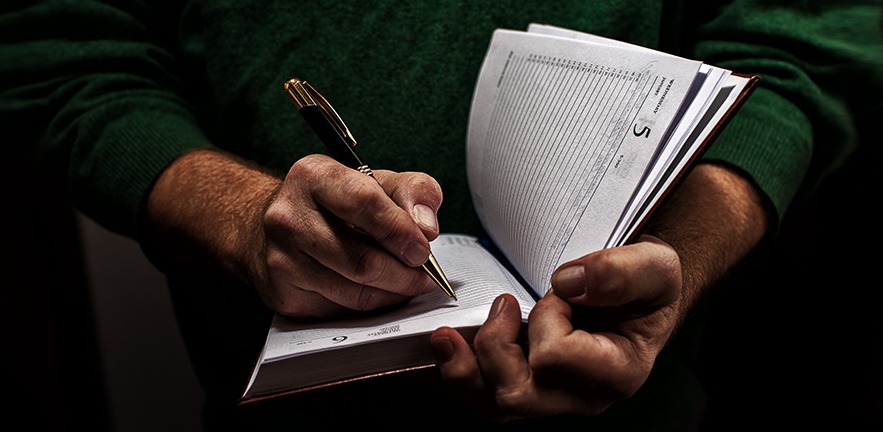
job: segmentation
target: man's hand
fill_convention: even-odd
[[[497,298],[486,321],[474,338],[474,351],[454,329],[443,327],[432,334],[431,342],[437,353],[441,375],[457,394],[487,416],[500,421],[565,413],[596,415],[616,402],[631,396],[643,385],[659,354],[702,293],[735,268],[765,235],[768,223],[762,202],[752,184],[731,169],[710,164],[698,165],[668,203],[657,214],[646,235],[634,244],[598,251],[561,265],[551,279],[552,288],[530,313],[528,325],[528,353],[516,341],[521,323],[516,300],[506,295]]]
[[[342,165],[323,155],[308,156],[296,162],[282,181],[241,159],[218,150],[195,150],[180,157],[160,176],[150,193],[142,219],[150,246],[169,258],[171,265],[237,280],[255,288],[265,304],[276,313],[299,318],[325,318],[357,310],[368,310],[390,305],[420,293],[437,288],[420,267],[429,255],[429,242],[439,234],[436,213],[442,201],[441,189],[435,180],[425,174],[375,171],[376,179]]]
[[[441,191],[437,183],[425,174],[375,171],[376,180],[319,154],[298,160],[291,168],[279,191],[269,205],[265,214],[267,280],[258,286],[264,301],[274,310],[285,315],[300,317],[323,317],[347,310],[369,310],[397,303],[415,295],[434,289],[433,284],[420,267],[429,256],[429,241],[438,235],[436,212],[441,202]]]
[[[433,333],[432,342],[441,355],[441,373],[458,393],[490,418],[502,421],[525,417],[545,416],[563,413],[598,414],[615,402],[631,396],[645,381],[660,350],[664,347],[677,323],[681,289],[680,263],[674,249],[657,239],[646,236],[637,244],[597,252],[561,266],[552,281],[552,291],[539,301],[530,314],[528,331],[529,353],[524,353],[517,342],[521,321],[517,301],[507,294],[497,298],[485,323],[475,336],[475,356],[464,339],[454,329],[442,328]]]

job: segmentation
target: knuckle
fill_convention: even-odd
[[[349,268],[353,270],[350,279],[359,284],[366,285],[371,285],[377,282],[386,271],[386,258],[385,254],[373,248],[355,248],[350,254],[348,258]]]
[[[359,210],[368,207],[377,207],[380,201],[381,195],[379,189],[368,176],[364,176],[350,175],[342,179],[341,188],[350,199],[346,202],[355,208],[352,210]]]
[[[542,340],[532,343],[529,356],[531,365],[539,372],[546,371],[553,371],[560,370],[562,365],[561,353],[566,351],[560,351],[567,348]]]
[[[342,180],[340,187],[343,194],[347,199],[341,200],[338,204],[343,212],[349,215],[355,220],[376,219],[378,213],[384,211],[387,199],[378,186],[371,179],[366,176],[356,176],[352,175]]]
[[[496,332],[492,331],[492,329],[486,327],[481,329],[482,331],[477,332],[473,340],[474,349],[478,358],[488,357],[498,350],[502,340]]]
[[[614,287],[617,289],[621,287],[624,283],[620,269],[620,261],[617,253],[602,253],[594,256],[592,264],[599,279],[603,280],[603,283],[598,285]]]
[[[308,179],[314,177],[317,169],[318,165],[315,159],[308,156],[296,161],[291,165],[286,176],[286,182],[290,183],[293,179]]]
[[[441,192],[441,188],[438,182],[431,176],[425,173],[421,172],[408,172],[406,177],[406,181],[414,187],[418,187],[422,189],[432,190],[434,192]]]
[[[265,233],[283,236],[287,235],[292,236],[302,232],[309,232],[313,231],[308,225],[313,220],[309,218],[313,211],[311,207],[285,192],[279,192],[267,205],[261,217],[264,231]]]
[[[274,275],[284,272],[287,267],[288,259],[286,255],[280,250],[272,245],[268,245],[265,258],[268,275],[271,282],[274,278]]]
[[[591,289],[603,293],[604,296],[611,299],[623,299],[627,297],[629,292],[629,277],[626,270],[629,266],[624,261],[623,257],[617,253],[601,253],[593,255],[591,263],[585,267],[593,270],[588,272],[587,283]]]
[[[290,213],[284,203],[277,199],[272,201],[267,207],[263,215],[263,224],[266,231],[274,231],[286,225],[289,219],[289,215]]]
[[[322,163],[324,158],[319,155],[311,154],[299,159],[293,163],[289,170],[289,175],[295,175],[299,177],[306,175],[311,176],[318,172],[323,170],[323,165]]]
[[[399,187],[395,189],[395,198],[408,201],[408,195],[412,195],[413,191],[418,191],[421,197],[421,201],[428,199],[436,199],[440,200],[442,196],[442,188],[435,178],[425,173],[419,172],[407,172],[402,174],[402,179],[401,184],[406,187]]]
[[[416,226],[410,218],[404,216],[401,209],[395,207],[394,212],[398,212],[398,214],[389,214],[386,216],[381,216],[384,223],[380,223],[374,224],[377,228],[373,236],[382,244],[388,245],[395,244],[403,245],[415,238],[419,236]],[[403,216],[401,217],[393,217],[395,216]]]

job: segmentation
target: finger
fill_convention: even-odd
[[[601,396],[618,399],[632,390],[630,370],[633,366],[632,345],[627,336],[610,331],[590,332],[575,329],[572,320],[572,306],[554,293],[543,297],[532,310],[529,319],[530,363],[535,374],[534,379],[540,388],[576,389],[580,392],[597,392],[596,396]],[[575,402],[564,397],[558,404],[562,409]],[[577,403],[571,406],[575,409],[585,409],[588,405]],[[554,390],[542,395],[547,399],[554,398]]]
[[[680,266],[677,254],[672,248],[660,240],[650,236],[643,236],[638,243],[598,251],[561,265],[552,276],[552,287],[557,294],[572,303],[587,306],[603,307],[623,305],[632,302],[645,302],[656,304],[670,301],[670,297],[677,292],[668,288],[681,281]]]
[[[437,212],[442,202],[442,189],[435,179],[425,173],[413,172],[396,173],[389,171],[381,170],[374,173],[388,194],[398,206],[408,211],[412,218],[420,227],[427,239],[432,240],[438,236],[439,230]]]
[[[441,327],[432,333],[430,341],[437,357],[439,370],[441,374],[455,392],[461,396],[471,398],[482,391],[483,383],[478,363],[473,352],[468,343],[459,332],[449,327]]]
[[[580,332],[574,334],[572,306],[558,296],[553,294],[544,296],[535,306],[530,313],[528,332],[530,343],[531,363],[535,369],[542,369],[546,366],[553,365],[561,366],[567,364],[573,358],[579,358],[579,362],[585,366],[587,371],[592,371],[591,367],[605,368],[612,355],[618,358],[617,350],[619,349],[608,334]]]
[[[271,309],[284,315],[304,317],[308,316],[325,317],[343,312],[356,310],[360,311],[371,310],[400,303],[409,297],[366,285],[355,283],[300,252],[284,250],[269,244],[267,252],[267,265],[270,287]],[[419,270],[407,268],[415,272],[415,277],[421,277]],[[330,303],[339,306],[335,309],[324,303]]]
[[[318,292],[331,300],[357,310],[373,309],[400,300],[397,296],[384,295],[364,288],[370,287],[409,297],[434,289],[432,282],[420,269],[407,266],[386,251],[378,247],[374,241],[350,229],[341,222],[317,210],[303,207],[281,205],[278,209],[274,202],[268,210],[265,228],[267,234],[268,252],[276,252],[274,264],[279,272],[288,271],[302,276],[297,280],[292,280],[298,287]]]
[[[298,164],[322,163],[317,167],[308,167],[302,168],[314,177],[310,191],[312,199],[321,208],[326,209],[335,216],[370,236],[384,248],[407,265],[414,267],[422,265],[429,257],[429,241],[409,213],[397,205],[386,193],[375,179],[336,163],[301,159]],[[298,167],[294,175],[302,169]],[[326,181],[330,178],[335,181]]]
[[[572,320],[572,308],[569,304],[555,294],[543,296],[532,309],[529,316],[528,338],[531,342],[530,351],[535,353],[539,348],[538,343],[544,341],[560,340],[568,336],[573,332]]]
[[[474,341],[476,356],[480,365],[486,387],[493,390],[495,405],[503,407],[506,413],[518,417],[527,413],[536,397],[531,370],[522,347],[518,342],[518,337],[522,327],[521,310],[516,300],[512,295],[504,294],[497,297],[492,305],[488,318],[476,334]]]

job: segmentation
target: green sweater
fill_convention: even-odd
[[[511,0],[431,2],[374,1],[370,8],[339,1],[77,1],[4,4],[0,23],[0,131],[16,131],[27,154],[68,169],[71,198],[80,210],[111,230],[137,238],[137,211],[156,176],[176,157],[193,148],[213,146],[237,153],[283,175],[293,161],[309,153],[325,152],[282,91],[283,82],[294,75],[312,82],[333,102],[360,143],[360,153],[377,169],[425,171],[438,179],[446,197],[439,214],[442,231],[476,233],[480,228],[471,206],[464,168],[464,142],[472,88],[492,31],[500,27],[524,30],[529,22],[551,24],[620,39],[762,77],[761,85],[705,156],[740,168],[764,193],[777,220],[853,151],[856,141],[852,118],[882,100],[883,80],[880,2],[850,2],[850,6],[781,1],[601,1],[525,2]],[[211,391],[223,386],[222,406],[241,386],[266,329],[266,321],[247,323],[230,300],[230,320],[244,327],[215,329],[213,342],[199,343],[213,331],[185,319],[182,326],[203,384]],[[190,291],[172,290],[179,311],[201,310]],[[661,358],[657,370],[674,370]],[[225,364],[227,357],[236,357],[236,364]],[[668,394],[663,399],[684,401]]]
[[[81,0],[48,2],[0,15],[2,100],[0,114],[7,127],[40,142],[39,152],[69,166],[72,196],[80,209],[109,228],[133,237],[138,206],[157,174],[177,156],[194,147],[215,146],[236,152],[282,173],[297,157],[322,150],[281,90],[281,84],[292,75],[314,82],[344,115],[365,156],[377,168],[424,171],[439,179],[447,198],[439,214],[444,231],[474,231],[477,223],[470,209],[463,160],[464,137],[472,87],[492,29],[499,27],[524,29],[529,22],[549,23],[630,41],[761,77],[763,84],[707,155],[742,167],[765,192],[781,217],[792,200],[838,165],[853,148],[850,111],[881,100],[879,3],[862,7],[806,6],[802,11],[768,5],[778,2],[734,2],[719,12],[708,2],[624,2],[538,2],[478,1],[452,5],[447,2],[381,2],[369,9],[332,2],[143,1],[111,2],[119,6]]]

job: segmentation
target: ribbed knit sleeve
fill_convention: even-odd
[[[793,201],[801,199],[852,153],[857,143],[854,119],[883,101],[883,42],[881,32],[880,2],[805,2],[765,1],[735,1],[713,20],[698,30],[692,57],[742,73],[760,75],[762,80],[757,90],[707,153],[707,158],[725,161],[743,169],[767,195],[779,220]]]
[[[173,159],[189,149],[209,145],[184,98],[187,88],[180,76],[182,72],[174,54],[175,23],[159,14],[148,14],[146,3],[129,2],[122,8],[92,1],[79,0],[42,2],[0,15],[0,82],[0,116],[4,129],[16,130],[35,155],[61,164],[55,167],[69,170],[71,196],[77,208],[109,229],[136,238],[138,209],[156,177]],[[155,6],[162,2],[152,2],[155,10],[173,16],[170,9]]]
[[[671,1],[685,9],[668,17],[692,14],[699,17],[667,29],[641,25],[656,21],[628,13],[632,7],[614,1],[574,2],[568,9],[554,3],[527,2],[523,8],[468,2],[469,13],[452,4],[403,8],[395,2],[382,2],[363,13],[344,6],[328,9],[318,4],[295,5],[287,2],[242,3],[230,0],[199,3],[201,14],[178,10],[191,1],[45,1],[23,8],[17,0],[0,7],[0,126],[22,132],[24,145],[43,141],[38,153],[63,161],[70,172],[72,196],[78,208],[104,226],[127,235],[135,235],[138,208],[154,179],[174,158],[192,148],[210,145],[187,101],[203,104],[199,120],[211,122],[212,138],[217,145],[278,169],[317,147],[291,148],[297,137],[310,137],[302,123],[288,122],[291,106],[277,88],[294,72],[321,79],[323,88],[349,96],[337,103],[347,110],[348,121],[364,142],[409,142],[412,133],[386,121],[388,113],[358,104],[382,97],[395,108],[410,100],[430,101],[402,115],[445,144],[447,163],[462,162],[459,146],[466,117],[466,91],[453,98],[449,89],[470,87],[491,29],[502,26],[521,28],[528,22],[544,22],[581,29],[634,42],[677,39],[678,54],[762,78],[759,87],[705,156],[741,168],[768,197],[774,217],[781,219],[792,202],[807,193],[850,155],[856,144],[854,118],[883,99],[880,1],[847,1],[735,0],[727,2]],[[421,142],[404,153],[396,146],[366,146],[371,160],[388,167],[446,173],[450,170],[420,164],[440,147]],[[365,74],[352,73],[351,63],[382,77],[390,89],[363,84]],[[440,178],[449,193],[464,194],[466,185],[459,173]],[[184,28],[206,41],[177,40]],[[640,2],[647,11],[659,9],[649,0]],[[206,20],[204,28],[188,20],[193,17]],[[456,119],[453,127],[440,121],[441,117]],[[189,63],[204,54],[207,64]],[[444,53],[444,63],[431,61],[439,53]],[[338,28],[340,22],[352,23],[345,31]],[[444,31],[462,26],[454,35]]]

